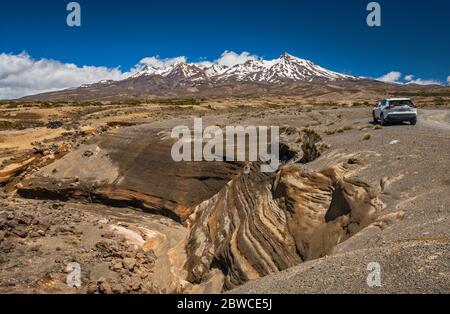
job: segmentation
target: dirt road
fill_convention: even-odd
[[[437,128],[445,130],[450,130],[450,114],[449,110],[430,110],[422,109],[424,110],[420,110],[421,117],[419,121],[419,125],[427,126],[435,128]]]

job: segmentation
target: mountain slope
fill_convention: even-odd
[[[194,64],[187,64],[182,62],[178,64],[169,66],[165,68],[159,68],[147,66],[132,77],[138,77],[155,75],[159,75],[170,78],[179,76],[181,71],[184,78],[195,76],[200,76],[200,73],[214,81],[224,81],[229,80],[259,82],[272,83],[278,83],[288,81],[306,81],[310,82],[316,79],[332,80],[353,78],[352,77],[325,69],[317,65],[310,61],[295,57],[286,52],[277,59],[268,61],[264,60],[249,60],[244,63],[228,67],[215,64],[209,67],[200,68]]]
[[[217,63],[207,66],[182,62],[168,65],[147,65],[130,77],[121,81],[106,81],[65,90],[25,97],[24,99],[39,100],[116,100],[161,97],[242,97],[281,96],[300,96],[308,100],[323,101],[371,100],[390,95],[422,92],[431,93],[444,91],[448,93],[448,87],[436,86],[402,85],[385,83],[371,79],[358,78],[328,70],[308,60],[302,59],[285,53],[278,58],[273,60],[254,59],[232,66],[225,66]]]

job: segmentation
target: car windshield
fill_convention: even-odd
[[[394,100],[396,101],[391,101],[390,100],[389,105],[394,106],[413,106],[413,104],[411,100]]]

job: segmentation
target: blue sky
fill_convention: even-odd
[[[25,51],[35,60],[45,58],[78,65],[106,66],[112,68],[119,67],[126,72],[145,57],[159,55],[162,59],[185,55],[191,63],[205,58],[211,60],[217,59],[226,49],[239,53],[246,51],[267,59],[275,58],[285,51],[336,71],[359,76],[379,77],[394,70],[423,79],[432,79],[446,82],[450,72],[450,0],[411,1],[401,0],[378,1],[382,9],[382,27],[369,28],[366,23],[368,0],[321,0],[311,1],[233,0],[221,1],[183,0],[148,1],[140,0],[115,1],[109,0],[79,0],[82,10],[82,25],[79,29],[66,26],[66,6],[69,1],[62,0],[30,1],[15,0],[0,3],[0,53],[17,55]]]

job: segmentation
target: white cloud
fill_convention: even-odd
[[[447,83],[449,83],[450,85],[450,74],[447,78]]]
[[[232,51],[227,51],[223,52],[219,59],[218,59],[214,62],[222,66],[224,66],[231,67],[235,65],[244,63],[249,60],[256,60],[260,59],[258,56],[250,54],[249,52],[245,52],[245,51],[240,54],[238,54]]]
[[[442,82],[441,82],[437,80],[429,79],[424,79],[418,78],[416,79],[415,79],[408,81],[408,84],[428,85],[442,85]]]
[[[428,85],[441,85],[442,83],[440,81],[431,79],[424,79],[418,78],[416,79],[414,75],[408,75],[404,78],[408,85],[409,84]]]
[[[80,67],[73,64],[63,63],[55,60],[45,59],[34,60],[26,53],[22,53],[17,55],[1,53],[0,56],[0,99],[10,99],[38,93],[63,89],[97,82],[103,80],[119,80],[124,78],[127,74],[122,72],[119,68],[113,68],[90,66],[84,66]]]
[[[151,57],[146,57],[140,60],[140,62],[130,71],[133,72],[138,71],[142,69],[143,67],[147,66],[152,67],[158,69],[164,69],[170,66],[175,65],[181,63],[186,63],[188,59],[184,56],[180,56],[178,57],[161,59],[159,56],[153,56]]]
[[[157,56],[146,57],[142,59],[133,67],[128,72],[124,72],[119,68],[109,68],[101,66],[79,66],[72,64],[49,59],[42,59],[36,60],[24,52],[19,55],[0,53],[0,99],[8,99],[17,98],[28,95],[80,86],[84,84],[89,84],[104,80],[120,80],[130,76],[141,70],[146,66],[150,66],[157,69],[163,69],[184,62],[188,61],[186,57],[182,56],[171,58],[161,58]],[[217,65],[228,67],[244,63],[249,60],[261,60],[261,58],[255,55],[245,51],[239,54],[232,51],[224,51],[219,58],[213,61],[209,61],[202,57],[200,61],[191,63],[199,67],[205,68]],[[443,84],[437,80],[416,78],[414,75],[410,74],[403,77],[401,72],[396,71],[392,71],[377,79],[384,82],[403,84],[418,84],[422,85],[437,84]],[[450,75],[446,80],[450,85]]]
[[[201,61],[194,63],[193,64],[200,68],[205,69],[203,68],[208,68],[214,65],[214,63],[210,61],[208,61],[204,60],[206,61]]]
[[[400,80],[402,76],[401,72],[396,71],[392,71],[378,78],[378,80],[389,83],[400,83],[399,80]]]
[[[201,58],[200,61],[191,63],[201,68],[205,68],[210,67],[216,64],[227,67],[231,67],[235,65],[244,63],[249,60],[259,60],[260,58],[245,51],[239,54],[232,51],[224,51],[219,58],[213,61],[206,60],[206,58]],[[141,70],[146,66],[152,67],[156,69],[165,69],[169,67],[183,62],[187,63],[188,61],[186,57],[182,56],[171,58],[162,59],[158,56],[153,56],[149,57],[145,57],[136,65],[130,70],[130,73],[133,74]]]
[[[388,73],[377,79],[384,82],[400,84],[408,84],[429,85],[442,85],[442,82],[432,79],[428,79],[416,78],[415,75],[410,74],[405,76],[402,78],[402,73],[397,71],[393,71]]]
[[[0,54],[0,99],[10,99],[17,98],[29,95],[75,87],[85,84],[91,84],[103,80],[121,80],[141,70],[146,66],[150,66],[157,69],[163,69],[183,62],[187,62],[187,58],[183,56],[171,58],[161,58],[157,56],[146,57],[142,59],[132,68],[127,72],[122,72],[120,68],[112,68],[92,66],[77,66],[77,65],[44,58],[37,61],[25,52],[17,55],[4,53]],[[226,66],[232,66],[243,63],[249,60],[256,60],[260,58],[247,52],[243,52],[239,54],[232,51],[225,51],[216,61],[209,61],[203,58],[198,62],[193,64],[203,68],[209,67],[215,64]]]
[[[201,58],[201,60],[197,62],[191,63],[197,66],[202,68],[209,67],[215,64],[221,65],[222,66],[231,67],[235,65],[244,63],[249,60],[256,60],[260,59],[258,56],[250,54],[249,52],[243,52],[239,54],[232,51],[224,51],[219,58],[213,61],[206,60],[206,58]],[[157,69],[164,69],[171,66],[182,62],[187,63],[187,59],[184,55],[179,57],[162,59],[158,56],[150,56],[142,59],[130,72],[135,72],[140,70],[147,65],[153,67]]]

